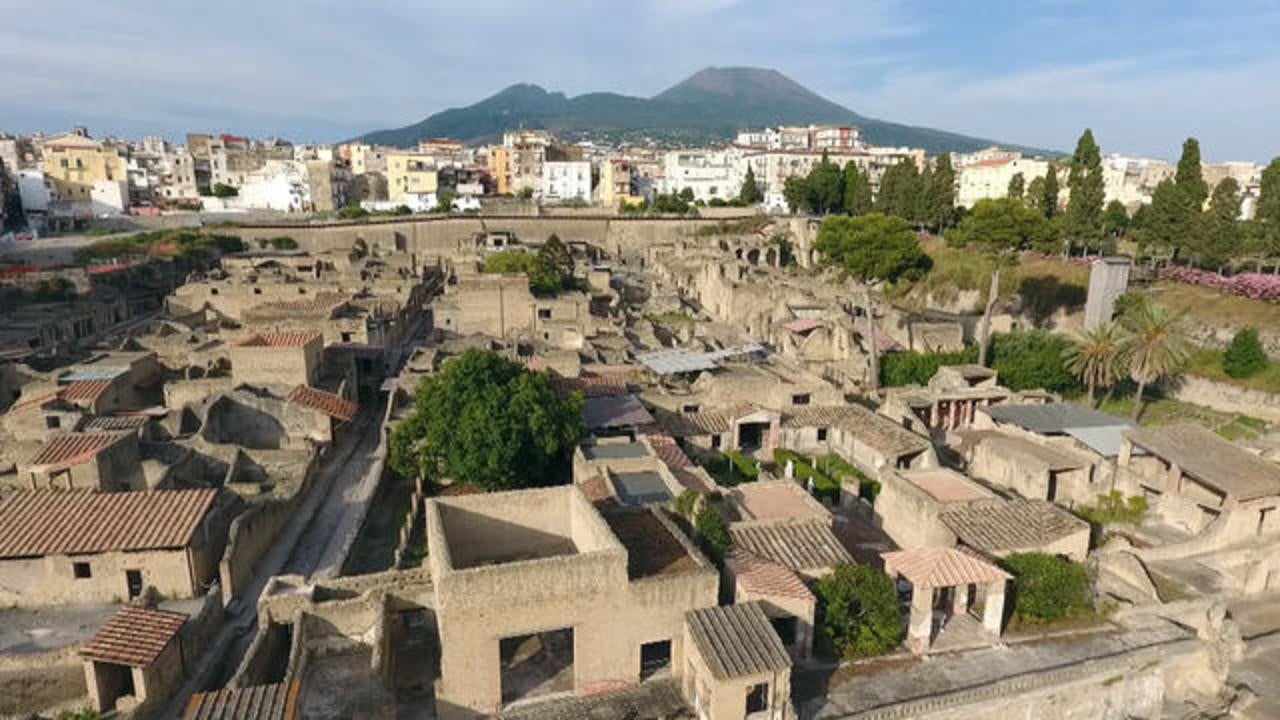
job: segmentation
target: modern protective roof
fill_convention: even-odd
[[[334,394],[304,385],[299,385],[294,387],[287,397],[287,402],[302,407],[324,413],[342,422],[350,422],[358,412],[359,406],[355,403]]]
[[[28,464],[34,469],[50,472],[56,472],[89,461],[105,450],[126,438],[128,433],[103,433],[71,433],[54,436],[31,458]]]
[[[1165,460],[1177,465],[1181,470],[1205,484],[1239,500],[1247,500],[1280,494],[1280,465],[1264,459],[1198,426],[1181,425],[1164,428],[1142,428],[1129,431],[1126,437],[1136,445]]]
[[[187,614],[139,607],[126,606],[113,615],[92,638],[81,647],[79,654],[85,658],[134,667],[145,667],[153,663],[182,628],[188,618]]]
[[[1039,548],[1076,533],[1089,531],[1088,524],[1050,502],[1042,500],[1012,500],[994,499],[949,507],[940,514],[939,519],[966,545],[981,551],[994,554]]]
[[[1065,433],[1068,429],[1089,428],[1103,428],[1121,426],[1128,428],[1134,425],[1129,421],[1073,403],[1048,403],[1046,404],[1003,404],[981,407],[977,409],[987,414],[994,420],[1013,424],[1033,432],[1044,434],[1056,434]]]
[[[649,425],[655,422],[653,417],[644,407],[634,395],[625,395],[621,396],[591,397],[585,400],[583,411],[584,421],[588,429],[627,427]]]
[[[173,549],[186,547],[218,495],[215,489],[105,493],[82,491],[18,491],[0,503],[0,558],[33,557],[119,551]]]
[[[853,559],[834,534],[827,521],[811,520],[784,520],[780,521],[751,521],[730,524],[729,531],[735,546],[796,571],[807,571],[823,569],[843,564],[853,564]]]
[[[709,607],[686,612],[686,623],[696,649],[707,664],[713,676],[720,680],[725,680],[784,670],[791,666],[791,660],[779,637],[772,627],[759,602]]]
[[[707,352],[698,352],[675,348],[640,354],[636,356],[637,361],[653,372],[662,375],[712,370],[718,367],[718,363],[732,357],[765,352],[764,346],[754,343],[750,343],[739,347]]]
[[[886,574],[891,576],[902,575],[916,588],[943,587],[986,583],[1011,579],[1011,575],[998,567],[975,556],[955,548],[924,547],[916,549],[882,553]]]
[[[613,474],[612,483],[617,497],[624,505],[637,506],[665,502],[671,500],[672,496],[666,484],[658,473],[649,471],[627,472]]]
[[[184,720],[293,720],[298,717],[298,697],[301,684],[295,680],[290,682],[242,687],[227,686],[219,690],[194,694],[183,715]]]

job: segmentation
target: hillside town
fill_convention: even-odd
[[[211,133],[133,141],[72,133],[0,137],[4,234],[0,318],[0,717],[225,719],[360,718],[666,719],[1273,718],[1280,716],[1280,360],[1280,290],[1280,162],[1205,164],[1192,138],[1177,162],[1102,154],[1089,130],[1069,156],[1004,149],[939,154],[866,144],[856,126],[814,124],[745,129],[721,147],[610,146],[563,142],[547,130],[510,128],[492,145],[426,138],[410,149],[352,143],[318,146]]]

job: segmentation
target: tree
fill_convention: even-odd
[[[753,169],[748,165],[746,174],[741,187],[738,198],[744,204],[753,204],[763,201],[763,193],[757,184]]]
[[[565,479],[569,455],[583,432],[581,393],[562,396],[553,390],[545,374],[532,372],[494,352],[473,349],[446,363],[439,372],[423,379],[416,391],[413,413],[391,433],[389,458],[391,466],[402,477],[422,476],[435,482],[447,479],[493,491],[559,483]]]
[[[823,215],[841,211],[844,206],[844,182],[841,169],[829,159],[825,151],[821,160],[809,173],[805,185],[807,192],[806,204],[813,213]]]
[[[856,164],[851,161],[844,167],[844,185],[845,191],[844,208],[847,213],[854,216],[864,215],[873,211],[873,195],[868,174],[860,171]]]
[[[979,200],[956,228],[947,235],[948,244],[961,247],[972,247],[992,257],[992,277],[979,331],[979,363],[985,365],[988,359],[990,344],[990,322],[998,299],[1001,268],[1013,261],[1013,252],[1030,247],[1051,247],[1056,245],[1056,228],[1037,210],[1013,198]]]
[[[1163,306],[1149,303],[1133,308],[1120,318],[1125,335],[1121,348],[1122,363],[1128,368],[1130,376],[1137,385],[1133,415],[1134,422],[1139,419],[1144,408],[1144,391],[1146,386],[1163,376],[1180,371],[1187,364],[1192,346],[1184,330],[1181,317]]]
[[[1226,177],[1217,184],[1213,191],[1208,212],[1203,224],[1201,240],[1194,249],[1197,263],[1205,267],[1220,268],[1240,252],[1242,243],[1241,202],[1238,183],[1233,177]]]
[[[1120,327],[1112,321],[1104,321],[1074,337],[1064,355],[1065,367],[1087,386],[1089,405],[1095,406],[1095,390],[1100,387],[1108,389],[1108,395],[1121,375],[1120,359],[1121,335]]]
[[[1040,553],[1015,553],[1006,557],[1002,564],[1013,576],[1014,614],[1020,621],[1036,623],[1048,623],[1081,611],[1090,610],[1092,590],[1089,575],[1084,566],[1067,560],[1059,556]]]
[[[1271,161],[1262,173],[1259,196],[1255,212],[1255,218],[1258,252],[1259,256],[1280,256],[1280,156]]]
[[[1228,376],[1238,379],[1248,378],[1266,369],[1270,361],[1259,339],[1257,330],[1253,328],[1244,328],[1235,334],[1222,359],[1222,369]]]
[[[694,524],[700,547],[717,565],[721,563],[731,548],[732,540],[726,525],[718,512],[709,506],[705,506],[696,513]]]
[[[932,170],[926,177],[925,207],[921,220],[929,227],[939,232],[950,226],[955,215],[955,189],[956,175],[952,165],[949,153],[943,153],[936,159]]]
[[[875,204],[876,211],[885,215],[894,215],[913,222],[917,221],[920,176],[914,162],[904,159],[898,163],[887,168],[882,176]]]
[[[1187,138],[1182,147],[1182,152],[1176,170],[1174,179],[1179,191],[1183,193],[1191,205],[1198,212],[1203,209],[1204,204],[1208,196],[1208,188],[1203,176],[1200,148],[1198,142],[1195,138]]]
[[[1023,173],[1019,172],[1013,175],[1008,185],[1007,197],[1021,200],[1024,196],[1026,188],[1025,179]]]
[[[1192,218],[1193,212],[1186,195],[1181,193],[1172,179],[1166,178],[1157,185],[1152,195],[1152,201],[1141,219],[1142,239],[1144,244],[1152,246],[1161,252],[1173,254],[1192,245],[1193,222]]]
[[[827,217],[820,226],[814,246],[821,254],[824,265],[840,268],[842,276],[853,277],[864,282],[884,280],[894,281],[900,277],[919,279],[931,266],[931,260],[921,247],[917,238],[905,220],[876,213],[851,218],[842,216]]]
[[[574,278],[574,261],[568,249],[556,234],[551,234],[536,255],[534,264],[529,272],[530,288],[536,295],[553,295],[571,286]]]
[[[1035,196],[1043,215],[1048,219],[1054,218],[1057,214],[1059,206],[1059,185],[1056,167],[1051,163],[1041,185],[1039,195]]]
[[[807,176],[797,176],[785,178],[783,190],[783,196],[789,207],[791,213],[795,214],[809,209],[809,190]]]
[[[892,580],[883,573],[867,565],[841,565],[818,581],[815,590],[817,601],[816,620],[818,645],[823,652],[839,658],[850,659],[879,655],[897,648],[903,640],[904,634],[896,589]]]
[[[685,187],[678,193],[678,197],[687,203],[694,201],[694,193],[691,187]]]
[[[214,197],[221,198],[229,198],[238,196],[238,190],[236,187],[222,183],[215,183],[212,188],[212,193]]]
[[[1068,179],[1070,195],[1065,217],[1065,229],[1069,243],[1078,244],[1085,250],[1099,246],[1103,234],[1102,225],[1102,215],[1105,191],[1101,165],[1100,152],[1090,129],[1086,129],[1080,138],[1071,161]]]
[[[991,367],[997,371],[1001,384],[1017,391],[1043,389],[1055,392],[1068,392],[1081,387],[1076,377],[1067,368],[1063,359],[1070,341],[1066,336],[1038,329],[995,335],[991,341]]]
[[[1108,236],[1115,237],[1123,235],[1129,226],[1130,219],[1124,204],[1114,199],[1108,203],[1103,212],[1102,219],[1102,230]]]

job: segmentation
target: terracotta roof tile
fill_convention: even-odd
[[[865,444],[888,456],[895,456],[926,451],[931,444],[928,438],[906,429],[884,416],[857,405],[816,406],[794,408],[785,414],[782,423],[784,427],[794,428],[805,427],[834,427],[852,434]]]
[[[268,301],[245,309],[242,315],[245,320],[257,321],[288,318],[307,318],[324,319],[331,318],[335,312],[349,303],[352,297],[341,293],[323,292],[304,299]]]
[[[626,395],[629,391],[625,377],[619,374],[612,376],[583,376],[570,378],[555,376],[549,379],[552,387],[560,393],[565,394],[576,391],[581,391],[587,397],[604,397]]]
[[[9,408],[8,413],[12,414],[17,412],[44,406],[60,398],[63,390],[59,389],[37,395],[20,399]]]
[[[76,433],[59,435],[50,438],[29,462],[32,467],[51,472],[56,471],[89,461],[97,455],[127,437],[127,433]]]
[[[795,572],[777,563],[765,559],[745,550],[734,549],[725,561],[728,568],[732,571],[737,583],[744,590],[755,595],[789,598],[812,601],[816,598]]]
[[[111,617],[80,650],[81,657],[135,667],[145,667],[153,663],[182,628],[188,618],[187,614],[139,607],[124,607]]]
[[[257,333],[235,344],[235,347],[266,347],[270,348],[291,347],[303,347],[315,340],[322,340],[323,334],[317,331],[299,331],[297,332],[269,332]]]
[[[1089,525],[1052,503],[1042,500],[1007,500],[998,499],[954,506],[940,513],[939,518],[964,543],[981,551],[995,553],[1039,548],[1076,533],[1089,531]]]
[[[92,401],[98,398],[111,387],[113,380],[109,379],[100,379],[98,380],[79,380],[71,382],[62,389],[61,397],[68,401]]]
[[[287,402],[324,413],[343,422],[348,422],[354,418],[359,408],[357,404],[334,394],[304,385],[297,385],[290,393],[287,398]]]
[[[785,520],[777,521],[733,523],[728,530],[735,546],[795,571],[808,571],[829,568],[837,565],[853,563],[853,559],[825,521],[811,520]]]
[[[35,557],[49,555],[180,548],[188,544],[218,495],[215,489],[106,493],[79,491],[18,491],[0,504],[0,558]]]
[[[998,567],[980,559],[973,554],[964,552],[956,548],[925,547],[917,549],[882,553],[886,574],[903,576],[917,587],[943,587],[994,582],[1009,579],[1011,575]]]

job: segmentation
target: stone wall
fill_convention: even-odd
[[[191,571],[186,549],[167,551],[113,552],[72,556],[60,555],[0,560],[0,605],[22,607],[83,603],[119,603],[128,599],[127,570],[141,570],[144,587],[152,586],[167,597],[193,597]],[[91,576],[87,578],[75,578],[73,564],[82,562],[89,563]]]
[[[1177,400],[1207,407],[1221,412],[1241,414],[1280,424],[1280,395],[1246,388],[1230,383],[1193,375],[1183,375],[1159,384],[1161,391]]]

